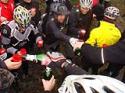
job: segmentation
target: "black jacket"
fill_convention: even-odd
[[[60,41],[69,42],[70,37],[63,33],[63,31],[62,31],[65,27],[65,25],[59,23],[52,17],[50,17],[47,22],[46,25],[46,32],[45,30],[46,36],[46,40],[47,44],[51,44],[59,40]],[[63,28],[63,29],[62,30],[62,28]]]
[[[92,11],[90,11],[86,14],[85,15],[80,12],[79,8],[73,8],[69,17],[68,30],[67,34],[70,35],[75,36],[73,37],[77,37],[79,33],[79,32],[81,29],[85,29],[86,30],[85,41],[87,39],[89,35],[89,31],[90,29],[91,23],[93,16],[92,15]]]
[[[103,52],[101,48],[90,46],[92,45],[85,44],[82,46],[81,55],[85,59],[89,62],[96,64],[102,64],[102,52],[104,56],[103,55],[104,59],[104,62],[110,62],[108,63],[118,64],[125,65],[125,55],[124,57],[125,53],[125,40],[121,40],[121,41],[117,43],[114,45],[104,48],[103,47]]]
[[[4,62],[0,60],[0,68],[4,68],[7,69],[7,67]]]

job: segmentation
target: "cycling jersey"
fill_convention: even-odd
[[[13,54],[19,50],[20,48],[24,48],[29,49],[27,48],[32,47],[28,44],[34,44],[32,43],[36,42],[42,38],[41,35],[40,35],[38,30],[36,26],[35,28],[34,25],[30,24],[26,27],[24,32],[21,32],[19,31],[20,29],[17,23],[16,24],[14,20],[12,21],[11,21],[6,25],[2,25],[1,27],[2,39],[2,43],[6,48],[7,46],[7,52]]]
[[[86,43],[91,45],[94,46],[103,47],[112,45],[119,41],[119,40],[121,37],[121,33],[117,27],[116,28],[115,24],[104,21],[100,21],[100,26],[92,30],[90,34],[89,38],[86,42]]]

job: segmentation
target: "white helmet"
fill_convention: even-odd
[[[93,0],[80,0],[80,6],[82,7],[91,9],[93,4]]]
[[[125,84],[120,81],[117,80],[106,76],[96,75],[69,75],[71,76],[67,76],[64,81],[60,88],[58,89],[59,93],[125,93]]]
[[[15,21],[20,25],[24,27],[26,27],[29,23],[31,20],[31,15],[27,9],[21,6],[19,6],[14,9],[14,13],[13,16]]]
[[[119,15],[120,17],[120,10],[118,8],[111,6],[109,7],[108,7],[105,9],[104,16],[110,19],[116,19]]]

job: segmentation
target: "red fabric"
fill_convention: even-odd
[[[7,4],[5,3],[0,2],[0,18],[2,16],[6,18],[7,18],[8,21],[11,21],[13,18],[14,5],[14,1],[12,0],[8,0],[8,3]]]
[[[98,5],[99,4],[99,0],[93,0],[93,7]]]

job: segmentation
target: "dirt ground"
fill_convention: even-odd
[[[19,93],[43,93],[42,91],[43,89],[41,81],[41,76],[42,68],[39,64],[31,63],[29,65],[29,76],[24,80],[19,81]],[[119,8],[121,12],[121,16],[118,21],[122,26],[122,29],[125,29],[125,0],[111,0],[113,5],[118,7]],[[44,8],[45,8],[45,4],[40,1],[41,5],[40,6],[41,11],[43,12]],[[60,80],[62,79],[64,78],[62,78],[60,73],[58,73],[59,71],[56,72],[59,74],[55,77],[58,78],[56,77],[61,77]],[[75,4],[76,0],[70,0],[74,2]],[[59,85],[56,85],[56,89],[54,90],[56,90],[58,86]],[[57,93],[58,92],[54,91],[53,93]],[[125,70],[121,71],[121,73],[125,72],[123,71]],[[58,81],[56,82],[60,83],[62,82]]]

